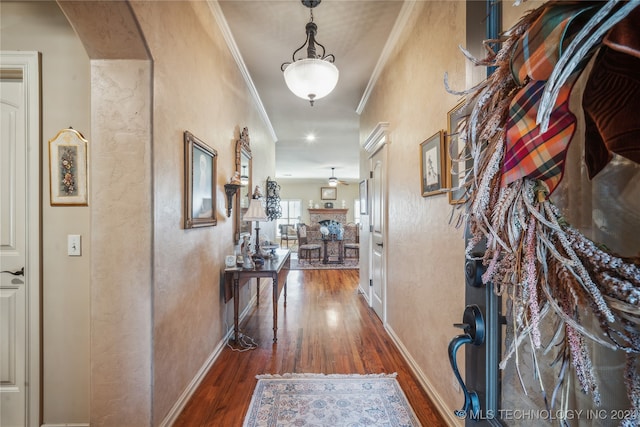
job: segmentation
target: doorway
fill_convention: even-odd
[[[369,165],[370,193],[368,201],[370,207],[369,270],[369,287],[368,300],[370,305],[384,324],[386,324],[386,251],[385,247],[387,234],[387,193],[386,168],[388,136],[388,123],[379,123],[364,142],[363,147],[369,155]]]
[[[40,235],[40,130],[40,77],[39,68],[40,58],[38,52],[1,52],[0,57],[0,130],[0,182],[1,186],[0,221],[0,355],[0,426],[31,426],[40,424],[39,402],[40,388]]]

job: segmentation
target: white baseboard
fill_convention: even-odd
[[[233,328],[231,327],[220,342],[216,346],[211,354],[205,361],[192,380],[183,392],[162,422],[159,427],[168,427],[172,426],[204,378],[207,373],[219,356],[233,333]],[[239,323],[243,320],[256,302],[256,296],[254,295],[245,308],[239,315]]]
[[[464,425],[464,421],[455,416],[452,411],[441,398],[437,390],[424,374],[401,341],[389,325],[387,324],[385,328],[393,341],[406,361],[409,365],[411,370],[435,405],[437,410],[449,426],[454,427],[460,427]]]

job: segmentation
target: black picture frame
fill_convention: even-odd
[[[446,190],[446,176],[443,172],[444,158],[444,132],[440,130],[420,144],[420,152],[421,192],[422,196],[426,197],[442,193]]]
[[[212,226],[217,225],[216,208],[216,191],[215,180],[217,169],[217,151],[207,145],[188,131],[184,131],[185,184],[184,223],[184,229]]]
[[[336,200],[337,198],[337,188],[335,187],[321,187],[321,200]]]

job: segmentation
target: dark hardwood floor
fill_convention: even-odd
[[[278,310],[279,322],[277,343],[273,344],[271,296],[271,286],[262,287],[259,307],[254,307],[241,325],[242,332],[256,341],[259,347],[249,351],[237,352],[228,347],[222,352],[173,426],[241,426],[257,381],[255,376],[259,374],[308,373],[341,374],[398,373],[397,379],[422,425],[426,427],[437,427],[446,425],[384,329],[381,322],[357,290],[358,270],[306,270],[289,272],[287,306],[283,307],[284,297],[280,297]]]

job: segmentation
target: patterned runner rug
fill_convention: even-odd
[[[290,259],[290,270],[302,270],[325,269],[359,269],[359,260],[353,258],[345,259],[343,264],[324,264],[316,259],[309,261],[305,259],[301,263],[294,252],[292,253]]]
[[[281,375],[258,375],[258,380],[243,427],[292,426],[326,426],[339,427],[362,426],[421,426],[396,379],[396,374],[386,375],[334,375],[312,374],[285,374]]]

